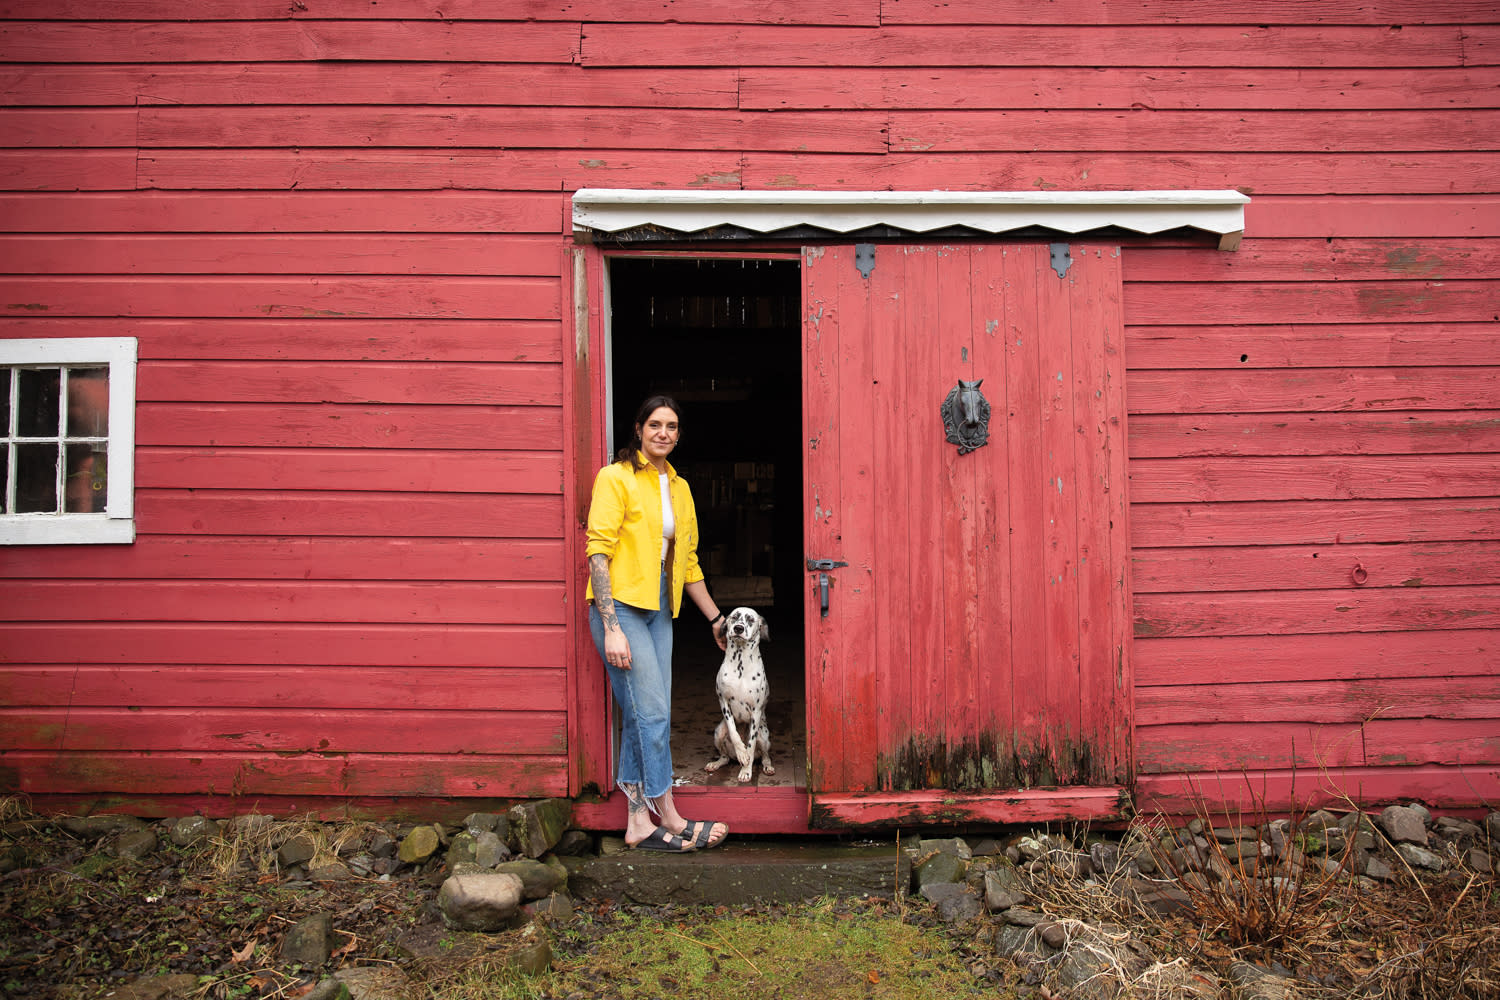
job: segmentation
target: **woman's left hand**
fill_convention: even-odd
[[[721,651],[727,650],[727,619],[721,618],[718,621],[711,623],[711,629],[714,639]]]

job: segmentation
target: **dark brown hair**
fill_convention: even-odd
[[[681,406],[671,397],[661,394],[656,394],[647,398],[638,409],[632,425],[632,438],[630,444],[619,449],[616,455],[616,462],[627,463],[637,472],[646,466],[640,463],[637,457],[643,446],[640,430],[646,419],[657,409],[663,407],[671,409],[677,416],[680,424],[682,417]]]

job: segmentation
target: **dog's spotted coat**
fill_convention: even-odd
[[[770,738],[765,716],[769,692],[769,685],[759,647],[761,640],[769,641],[769,629],[766,621],[751,608],[739,607],[727,616],[725,627],[727,646],[717,677],[716,686],[723,718],[715,729],[714,742],[721,756],[705,765],[705,771],[715,772],[734,758],[741,766],[736,779],[742,783],[751,781],[755,754],[760,753],[763,774],[772,775],[776,772],[769,757]],[[742,741],[739,731],[740,724],[748,727],[746,738]]]

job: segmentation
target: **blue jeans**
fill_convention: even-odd
[[[653,799],[671,790],[674,779],[670,747],[670,724],[673,623],[668,575],[663,573],[658,611],[649,611],[614,601],[615,614],[630,645],[632,669],[626,670],[606,664],[614,696],[621,713],[622,732],[617,765],[617,784],[641,785],[646,796]],[[603,624],[596,607],[591,604],[589,614],[590,630],[601,659],[605,658]]]

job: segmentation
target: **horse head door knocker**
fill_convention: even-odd
[[[983,380],[960,380],[948,394],[941,406],[941,413],[948,442],[958,445],[959,455],[967,454],[986,444],[988,439],[988,429],[991,407],[980,390]]]

